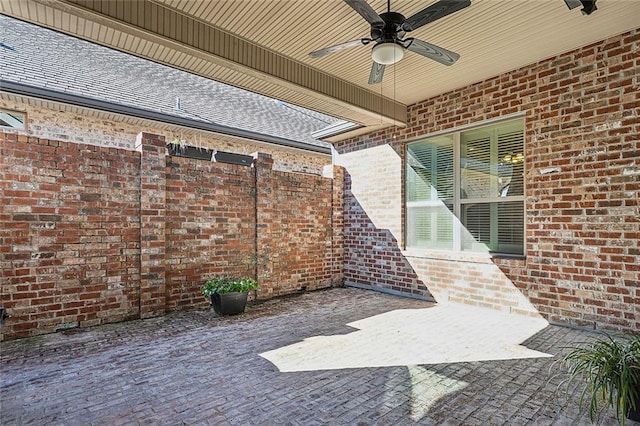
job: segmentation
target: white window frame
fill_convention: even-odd
[[[0,108],[0,114],[3,121],[9,120],[15,115],[19,115],[23,117],[22,126],[4,125],[0,124],[0,129],[11,129],[20,130],[24,131],[27,130],[27,113],[22,111],[10,110],[11,109]]]
[[[407,192],[407,184],[406,171],[408,166],[406,161],[408,154],[409,147],[413,144],[426,141],[439,136],[452,136],[454,162],[453,167],[454,190],[452,199],[454,220],[452,249],[445,249],[436,247],[428,248],[408,245],[410,229],[408,221],[408,212],[410,207],[433,206],[443,202],[442,200],[418,201],[409,202],[405,199],[404,217],[405,229],[405,250],[416,251],[435,251],[475,253],[471,250],[463,250],[462,231],[462,208],[464,204],[487,204],[494,206],[502,202],[522,202],[523,208],[523,229],[522,254],[517,254],[497,252],[490,252],[493,257],[511,257],[520,258],[526,256],[526,205],[525,201],[526,187],[526,179],[527,163],[525,158],[523,169],[523,195],[504,197],[499,196],[483,198],[461,198],[461,188],[462,183],[461,170],[461,134],[476,129],[497,126],[521,120],[523,132],[523,152],[526,152],[526,129],[523,114],[515,115],[465,126],[412,139],[405,144],[405,178],[403,190]],[[497,226],[491,228],[493,232],[498,232]],[[491,215],[492,220],[497,220],[497,216]]]

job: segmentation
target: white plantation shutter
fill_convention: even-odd
[[[406,196],[408,201],[418,201],[431,199],[431,157],[430,152],[421,152],[417,149],[416,152],[408,151],[407,160],[407,168],[406,179],[407,185]]]
[[[463,249],[470,250],[476,249],[478,245],[485,244],[486,247],[489,247],[491,243],[491,206],[486,202],[481,204],[467,204],[463,205],[462,214],[462,221],[467,231],[463,236]]]
[[[497,157],[499,176],[499,184],[501,189],[505,189],[500,196],[517,196],[524,195],[523,189],[524,153],[524,140],[522,130],[516,131],[511,131],[506,128],[504,133],[499,133],[497,142],[498,150],[498,159]]]
[[[523,254],[524,230],[524,210],[523,201],[515,201],[511,202],[506,202],[498,203],[498,222],[497,226],[498,234],[496,251],[503,253]]]
[[[515,129],[509,125],[498,130],[498,155],[500,196],[504,201],[497,203],[497,240],[495,244],[495,251],[514,254],[524,254],[524,134],[522,129]]]
[[[437,227],[437,238],[443,246],[446,244],[447,248],[451,248],[453,242],[454,234],[453,228],[455,223],[455,216],[453,212],[453,202],[443,202],[442,205],[438,206],[437,215],[438,226]]]
[[[490,251],[511,254],[523,254],[524,238],[524,137],[522,119],[433,138],[407,145],[407,184],[406,203],[407,246],[412,247]],[[460,212],[460,222],[464,228],[460,230],[460,241],[456,240],[456,223],[454,212]],[[459,152],[459,158],[454,157],[454,152]],[[457,172],[460,176],[459,180],[454,179]]]
[[[494,193],[493,189],[495,186],[491,168],[491,138],[487,136],[483,136],[468,140],[462,139],[461,156],[461,198],[484,198],[491,197]]]
[[[436,146],[436,180],[435,184],[437,191],[438,199],[452,199],[454,191],[454,177],[453,164],[454,160],[453,155],[453,145],[449,145],[445,146]]]
[[[407,244],[411,247],[429,247],[433,237],[432,236],[430,221],[430,213],[428,208],[421,208],[415,206],[407,208],[407,219],[408,227],[412,230],[408,234]]]
[[[409,145],[407,152],[407,214],[407,245],[412,247],[452,249],[454,217],[452,211],[452,201],[454,186],[453,153],[453,138],[441,138],[435,143],[420,143]]]

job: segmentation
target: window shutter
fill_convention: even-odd
[[[504,253],[515,254],[523,254],[524,230],[524,206],[522,201],[507,202],[497,203],[498,207],[498,238],[496,251]]]
[[[524,254],[524,132],[522,119],[511,121],[434,137],[407,145],[406,201],[406,213],[407,245],[414,247],[470,250],[499,252],[509,254]],[[460,229],[454,213],[460,213]],[[459,152],[460,158],[454,157],[454,153]]]
[[[443,203],[437,207],[437,240],[440,248],[444,248],[451,249],[453,242],[453,227],[455,223],[453,209],[453,203]]]
[[[463,236],[463,248],[467,250],[475,250],[490,247],[491,241],[491,205],[482,203],[484,204],[467,204],[463,205],[462,216],[462,221],[465,225],[466,231]]]
[[[468,140],[463,135],[461,150],[462,155],[461,162],[461,198],[488,198],[494,196],[492,189],[493,189],[491,163],[491,137],[485,135]]]
[[[436,183],[437,194],[439,199],[452,199],[454,193],[453,152],[453,146],[451,145],[445,146],[439,145],[435,147],[436,161],[436,174],[437,178]]]
[[[498,158],[499,178],[498,183],[500,187],[499,195],[503,197],[510,196],[519,196],[524,194],[523,190],[524,144],[522,129],[518,131],[511,131],[498,134]]]
[[[431,156],[427,153],[421,153],[419,156],[409,150],[408,155],[407,166],[407,201],[418,201],[430,199],[431,187],[431,177],[430,168],[426,168],[425,163],[428,167],[431,163]]]
[[[438,143],[419,143],[409,146],[407,152],[407,227],[409,231],[407,235],[407,245],[415,247],[451,249],[453,240],[453,206],[452,201],[454,188],[453,157],[453,146],[452,139],[448,138]]]
[[[411,228],[412,232],[408,234],[408,245],[416,247],[429,247],[429,244],[432,239],[432,235],[430,221],[430,213],[427,208],[409,207],[407,214],[407,218]]]

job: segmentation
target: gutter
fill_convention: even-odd
[[[353,130],[363,127],[363,126],[356,123],[351,122],[347,121],[340,121],[336,123],[312,133],[311,136],[317,139],[323,140],[330,137],[334,136]]]
[[[22,96],[32,97],[67,104],[135,117],[175,125],[236,137],[264,142],[276,145],[305,150],[322,154],[331,155],[331,147],[318,146],[302,142],[247,130],[170,115],[148,110],[76,95],[4,80],[0,80],[0,91]]]

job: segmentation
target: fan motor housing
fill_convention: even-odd
[[[402,14],[395,12],[384,12],[379,15],[385,24],[382,28],[378,27],[372,26],[371,31],[371,38],[374,40],[382,39],[382,41],[391,41],[402,37],[397,33],[399,33],[406,18]]]

